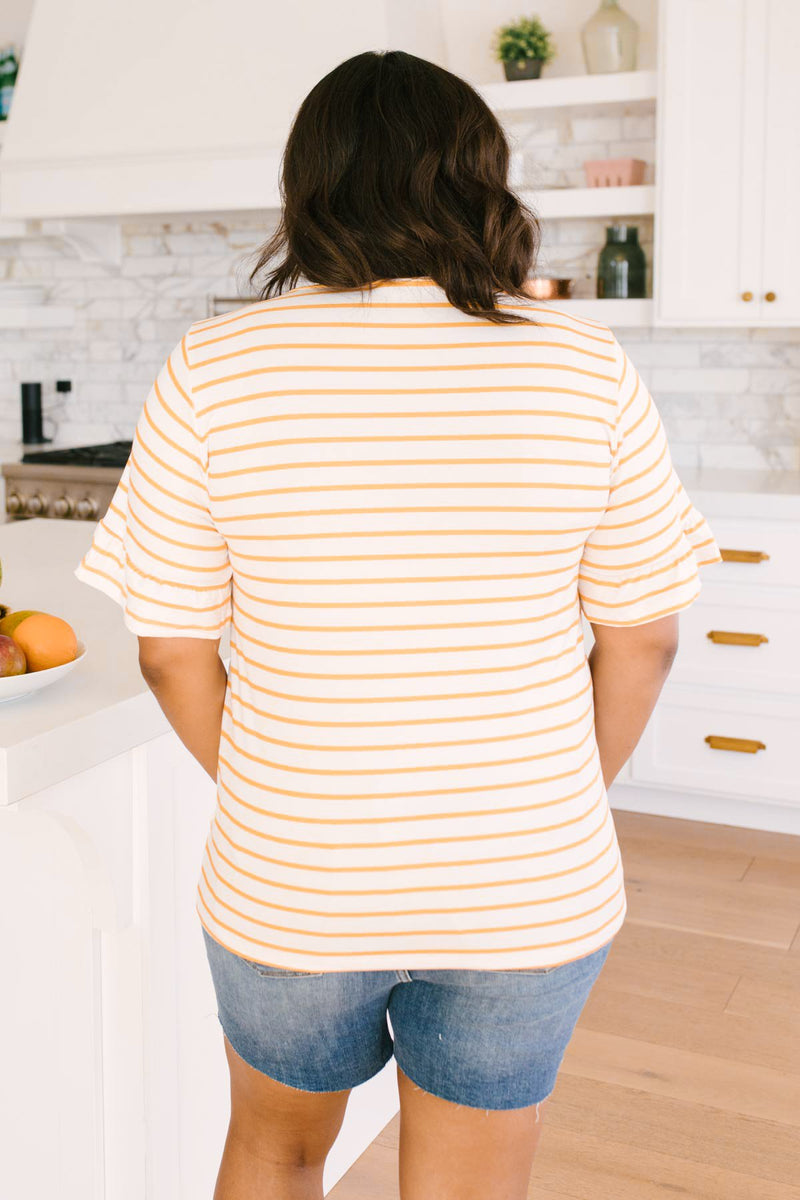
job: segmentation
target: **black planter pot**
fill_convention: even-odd
[[[525,79],[536,79],[540,77],[543,61],[539,59],[522,59],[518,60],[505,60],[503,64],[506,80],[511,81]]]

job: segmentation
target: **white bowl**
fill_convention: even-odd
[[[79,639],[77,643],[78,652],[75,658],[71,661],[58,666],[37,671],[31,671],[18,675],[0,677],[0,703],[23,697],[42,689],[62,678],[70,672],[86,655],[86,647]]]

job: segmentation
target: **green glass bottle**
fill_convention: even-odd
[[[19,64],[14,45],[10,45],[0,50],[0,120],[7,120],[9,114],[13,92],[17,77]]]
[[[606,228],[606,243],[599,255],[597,279],[597,298],[644,298],[646,283],[646,262],[644,252],[638,242],[638,228],[621,223]]]

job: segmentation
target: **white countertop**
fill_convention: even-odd
[[[722,468],[692,468],[675,466],[676,472],[693,502],[704,515],[718,515],[768,518],[774,516],[784,519],[800,518],[800,471],[745,470]]]
[[[107,596],[77,580],[72,573],[91,543],[95,523],[36,518],[0,523],[0,557],[3,567],[0,601],[12,609],[39,608],[65,618],[88,648],[85,659],[65,678],[36,693],[0,705],[0,804],[10,804],[169,731],[170,726],[138,669],[138,639],[123,624],[121,607]],[[757,518],[800,519],[800,473],[685,469],[676,470],[692,501],[705,516],[724,515]],[[224,662],[229,663],[229,636],[220,644]]]
[[[138,638],[123,625],[121,607],[107,596],[76,579],[72,573],[91,543],[95,523],[36,518],[0,524],[0,560],[3,568],[0,601],[12,609],[39,608],[68,620],[87,649],[87,654],[68,676],[35,693],[0,704],[0,804],[10,804],[169,731],[169,724],[138,669]],[[227,641],[219,647],[228,661]]]

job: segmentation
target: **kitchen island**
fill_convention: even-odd
[[[0,1141],[0,1194],[20,1200],[57,1196],[62,1200],[193,1200],[211,1195],[227,1129],[229,1102],[228,1072],[199,919],[195,911],[195,884],[215,801],[215,784],[177,738],[138,669],[138,639],[123,625],[121,606],[72,575],[91,542],[95,523],[36,518],[0,524],[1,602],[11,609],[41,609],[68,620],[88,651],[66,677],[35,693],[0,705],[0,943],[4,953],[0,993],[0,1061],[2,1065]],[[377,1076],[355,1089],[324,1174],[328,1192],[398,1110],[396,1075],[391,1060]],[[219,648],[228,666],[228,637]]]

